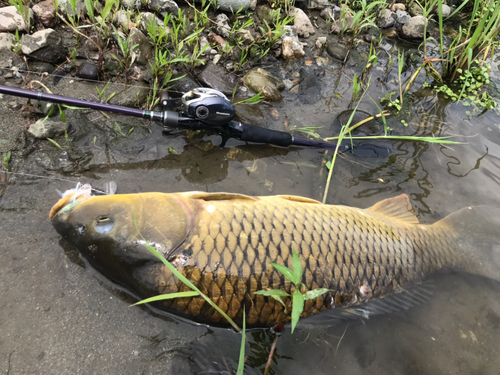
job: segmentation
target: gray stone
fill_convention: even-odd
[[[159,12],[164,18],[167,13],[172,14],[176,16],[178,13],[179,7],[175,1],[171,0],[148,0],[148,8],[152,11]]]
[[[398,9],[396,12],[396,22],[401,25],[404,25],[411,17],[408,12]]]
[[[206,86],[218,90],[227,95],[231,95],[234,89],[238,82],[236,78],[232,75],[228,73],[224,67],[214,64],[210,61],[208,62],[203,70],[197,78]]]
[[[322,78],[325,73],[323,69],[318,67],[314,68],[302,67],[299,72],[300,73],[299,84],[299,99],[302,103],[309,104],[314,104],[318,102],[321,98],[321,84],[323,80]]]
[[[142,12],[141,15],[140,29],[145,32],[146,32],[149,24],[155,21],[157,25],[163,27],[163,21],[154,14],[149,12]],[[170,28],[167,28],[167,34],[171,33],[170,32]]]
[[[427,21],[423,16],[416,16],[409,19],[401,29],[401,36],[404,38],[413,40],[414,39],[424,39],[424,28]]]
[[[44,0],[34,5],[32,9],[35,14],[36,14],[38,18],[45,27],[52,28],[58,24],[59,19],[56,15],[55,2],[54,0]]]
[[[305,56],[305,52],[301,43],[290,37],[284,37],[282,44],[282,55],[284,59],[288,61],[291,60],[297,60]]]
[[[138,82],[132,86],[127,86],[124,90],[119,92],[113,97],[109,101],[110,104],[123,106],[130,107],[139,107],[145,102],[150,90],[149,86],[144,83]]]
[[[442,4],[442,14],[443,18],[445,18],[449,17],[452,12],[452,8],[445,4]]]
[[[253,0],[217,0],[217,6],[219,10],[236,13],[242,7],[244,11],[250,8],[252,1]]]
[[[320,17],[321,17],[326,20],[333,20],[335,17],[334,11],[332,7],[326,7],[328,8],[324,8],[320,13]]]
[[[9,33],[0,33],[0,50],[11,50],[14,45],[15,41],[15,36]]]
[[[409,8],[409,13],[412,17],[419,16],[423,15],[423,11],[422,9],[417,3],[413,2],[411,6]]]
[[[229,19],[227,15],[223,13],[221,13],[216,16],[215,21],[217,24],[216,28],[217,34],[225,38],[229,37],[229,35],[231,28],[229,25]]]
[[[122,27],[125,29],[129,29],[128,24],[129,26],[130,20],[130,12],[126,10],[122,9],[120,9],[115,12],[112,17],[112,22],[117,25]]]
[[[22,46],[22,50],[23,54],[42,61],[54,63],[60,61],[66,56],[66,51],[62,45],[62,40],[60,34],[51,28],[39,31],[31,35],[25,35]]]
[[[170,83],[169,84],[169,88],[168,92],[170,96],[175,98],[177,97],[181,97],[183,93],[188,92],[196,88],[200,87],[200,85],[191,74],[192,73],[187,73],[181,78]],[[179,77],[179,75],[174,75],[173,79]]]
[[[9,6],[0,8],[0,32],[10,32],[26,30],[28,26],[21,15],[14,6]],[[31,25],[33,22],[33,11],[29,8],[29,15]]]
[[[30,126],[27,132],[32,136],[36,138],[54,138],[65,133],[65,131],[69,131],[69,124],[61,121],[44,118],[39,120],[35,123]]]
[[[273,75],[267,71],[261,68],[255,68],[246,73],[243,79],[246,86],[248,86],[253,92],[257,93],[261,92],[267,101],[280,101],[282,98],[281,91],[285,90],[285,85],[283,81],[279,78]]]
[[[385,9],[380,13],[379,18],[377,23],[380,28],[388,28],[393,27],[396,21],[396,14],[388,9]]]
[[[77,68],[76,73],[76,77],[88,80],[93,80],[97,81],[99,77],[98,67],[94,64],[86,62],[84,62]]]
[[[86,12],[86,8],[83,0],[77,0],[75,6],[75,10],[74,12],[69,2],[69,0],[58,0],[58,4],[60,12],[64,15],[69,15],[73,17],[77,14],[81,14],[83,12],[87,13]],[[92,3],[97,3],[97,1],[96,1]]]
[[[121,0],[121,4],[126,8],[131,9],[139,9],[141,6],[141,0]]]
[[[140,31],[135,27],[130,30],[130,46],[138,45],[132,50],[132,59],[140,65],[147,65],[149,57],[151,57],[152,51],[152,47],[150,43],[148,38]]]
[[[326,49],[328,54],[332,57],[337,59],[341,61],[344,61],[348,53],[349,49],[346,45],[340,44],[338,39],[336,38],[338,37],[333,37],[328,40]]]
[[[331,8],[332,4],[327,0],[310,0],[308,4],[308,9],[322,9]]]
[[[256,9],[258,18],[263,22],[266,21],[270,25],[273,21],[274,23],[273,14],[274,10],[269,7],[268,5],[261,5],[263,6],[258,6]]]
[[[293,8],[290,13],[294,17],[294,25],[298,35],[306,38],[310,35],[314,35],[316,31],[309,18],[304,12],[304,11],[298,8]]]

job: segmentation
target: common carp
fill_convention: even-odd
[[[50,219],[59,234],[78,248],[82,255],[97,269],[141,298],[189,290],[143,244],[147,242],[155,247],[172,264],[237,323],[241,325],[245,309],[247,327],[271,326],[290,319],[282,304],[272,298],[256,294],[259,290],[280,289],[292,294],[295,286],[272,266],[273,262],[292,268],[292,250],[298,253],[304,271],[302,280],[306,289],[327,288],[329,292],[313,300],[306,301],[302,317],[340,308],[363,306],[371,300],[379,300],[411,288],[437,271],[459,268],[469,272],[497,278],[496,249],[471,251],[470,242],[487,237],[479,208],[467,207],[431,225],[419,224],[408,197],[404,195],[384,200],[367,209],[322,204],[314,200],[295,196],[252,197],[238,194],[193,192],[168,194],[150,193],[104,196],[91,196],[89,188],[66,195],[51,210]],[[158,307],[201,323],[227,325],[226,321],[202,297],[189,297],[157,302]],[[464,236],[464,228],[469,228],[475,236]],[[291,299],[285,298],[285,304],[290,312]],[[498,219],[492,231],[498,230]]]

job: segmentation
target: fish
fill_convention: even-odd
[[[303,292],[325,287],[329,292],[306,302],[301,317],[327,316],[329,312],[369,306],[371,301],[386,301],[418,286],[437,272],[458,269],[498,280],[498,245],[495,233],[499,227],[498,212],[484,212],[491,207],[466,207],[432,224],[420,224],[413,210],[409,197],[405,194],[383,200],[366,209],[337,205],[328,205],[309,198],[287,195],[254,197],[240,194],[193,192],[171,193],[145,193],[92,196],[91,189],[83,187],[64,196],[52,207],[49,217],[56,231],[66,240],[75,246],[93,267],[140,298],[190,290],[157,258],[144,245],[149,244],[239,325],[245,317],[247,327],[267,327],[290,321],[292,298],[284,297],[283,304],[269,296],[259,295],[256,291],[280,289],[292,295],[295,286],[270,263],[276,263],[292,269],[293,251],[298,254],[303,271]],[[199,295],[154,302],[156,307],[198,323],[219,326],[228,326],[226,319]]]

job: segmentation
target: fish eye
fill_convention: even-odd
[[[94,227],[95,231],[99,233],[106,233],[110,231],[114,226],[115,222],[115,220],[108,216],[104,215],[97,218]]]

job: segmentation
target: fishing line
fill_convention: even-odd
[[[67,179],[49,176],[44,176],[26,173],[18,172],[10,172],[2,171],[2,173],[17,175],[29,177],[33,177],[43,179],[56,180],[65,182],[69,182],[75,184],[77,184],[81,182],[79,181],[75,181]],[[101,194],[105,195],[109,195],[109,193],[99,190],[100,189],[91,188],[93,192],[94,191]],[[60,193],[57,189],[56,190]]]
[[[111,81],[94,80],[77,77],[74,77],[68,74],[63,76],[56,74],[58,73],[38,72],[27,70],[19,69],[15,67],[0,67],[0,69],[3,69],[19,73],[28,74],[34,74],[40,76],[50,77],[57,78],[63,80],[75,80],[79,82],[87,82],[97,84],[106,84]],[[121,86],[126,88],[131,87],[131,88],[139,86],[136,84],[127,84],[119,81],[117,82],[111,82],[112,86],[113,85]],[[169,89],[168,91],[173,93],[184,94],[184,92]],[[20,78],[25,79],[22,75]]]

